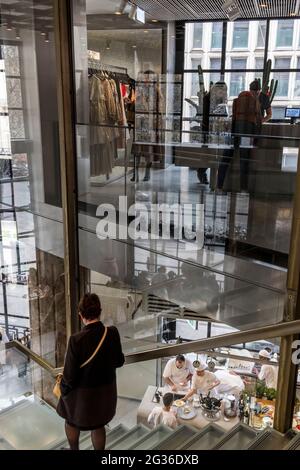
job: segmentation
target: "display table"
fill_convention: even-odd
[[[152,401],[157,387],[152,386],[148,386],[142,401],[138,409],[137,416],[137,424],[142,424],[149,427],[147,420],[149,415],[154,407],[160,405]],[[212,422],[207,420],[202,416],[202,411],[200,407],[196,409],[197,415],[193,418],[188,420],[178,417],[178,423],[181,424],[190,425],[200,430]],[[237,424],[240,422],[238,417],[230,419],[230,421],[224,421],[223,414],[220,419],[214,422],[216,424],[222,428],[226,431],[228,431]],[[160,391],[163,389],[159,389]]]

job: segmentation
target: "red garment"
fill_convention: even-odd
[[[127,94],[127,88],[125,84],[121,83],[121,89],[122,97],[124,98]]]

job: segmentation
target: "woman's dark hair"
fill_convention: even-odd
[[[79,303],[79,311],[84,319],[89,320],[94,320],[98,318],[100,316],[101,312],[101,305],[99,297],[96,294],[92,293],[86,293],[88,294],[84,294]]]
[[[168,407],[172,405],[174,398],[172,393],[166,393],[163,397],[163,403],[165,407]]]

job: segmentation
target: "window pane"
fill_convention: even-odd
[[[8,107],[11,108],[22,108],[22,98],[21,87],[21,83],[20,79],[16,78],[8,78],[7,81],[7,91]]]
[[[297,72],[296,74],[295,87],[294,92],[294,96],[300,96],[300,72]],[[297,68],[300,68],[300,57],[298,57],[297,62]]]
[[[212,36],[211,47],[212,49],[217,48],[221,48],[222,46],[222,42],[223,24],[221,23],[213,23],[212,30]]]
[[[262,71],[260,72],[256,71],[255,74],[255,78],[260,79],[262,79],[263,75],[263,72],[264,58],[262,57],[255,59],[255,69],[261,69]]]
[[[2,45],[1,47],[3,59],[5,60],[5,65],[6,75],[11,76],[16,76],[20,75],[20,71],[19,54],[18,46],[6,45]]]
[[[277,35],[276,46],[279,47],[291,47],[293,42],[293,32],[294,22],[289,20],[279,20],[278,22]]]
[[[25,132],[23,115],[23,111],[21,110],[9,110],[9,118],[10,128],[11,138],[14,139],[24,139],[25,137]]]
[[[213,70],[219,70],[218,72],[214,72],[210,73],[210,82],[216,83],[216,82],[220,80],[220,76],[221,60],[218,58],[211,58],[210,61],[210,69]]]
[[[273,105],[272,110],[272,119],[284,119],[285,117],[285,107],[274,107]]]
[[[203,28],[203,24],[201,23],[195,23],[194,25],[193,44],[193,48],[202,48],[202,40]]]
[[[257,47],[265,47],[266,31],[266,23],[265,21],[263,22],[259,22],[258,26],[257,43]]]
[[[277,69],[287,69],[287,71],[285,72],[274,72],[274,79],[278,79],[278,86],[276,94],[279,97],[288,96],[289,82],[289,71],[288,71],[290,67],[290,58],[276,58],[274,68]]]
[[[246,72],[235,72],[231,74],[230,87],[230,96],[238,96],[241,92],[245,90],[245,84]],[[232,59],[232,66],[231,64],[232,69],[245,69],[246,67],[247,60],[245,59]]]
[[[236,22],[235,24],[234,22],[233,41],[233,48],[247,48],[248,46],[248,37],[249,23],[247,22]]]

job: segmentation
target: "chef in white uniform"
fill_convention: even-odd
[[[218,398],[222,398],[226,395],[234,395],[237,400],[244,389],[245,385],[243,381],[239,375],[232,371],[224,370],[219,370],[215,372],[215,375],[219,381],[219,385],[214,388],[213,393],[214,391],[214,396]]]
[[[183,355],[178,355],[177,357],[169,360],[166,365],[163,374],[163,378],[165,382],[165,392],[178,392],[182,391],[184,394],[189,388],[189,383],[193,376],[194,370],[193,366],[190,360],[185,358]]]
[[[195,372],[192,378],[192,383],[190,391],[185,395],[184,400],[187,400],[195,394],[202,394],[203,396],[207,396],[209,392],[213,390],[217,386],[220,384],[220,383],[215,374],[211,372],[206,370],[207,366],[204,362],[200,362],[195,369]]]
[[[276,389],[277,387],[278,371],[278,367],[270,364],[263,364],[260,371],[258,376],[259,380],[264,381],[265,381],[266,387]],[[260,358],[270,360],[271,357],[269,352],[268,351],[264,349],[259,352],[259,356]]]

